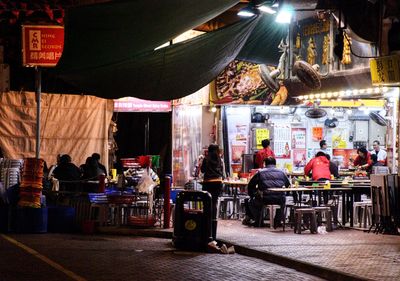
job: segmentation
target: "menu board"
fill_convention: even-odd
[[[340,168],[345,169],[349,168],[349,167],[351,160],[354,160],[357,156],[357,150],[355,149],[333,149],[333,159],[331,160],[337,161],[339,164]]]
[[[269,139],[270,137],[270,133],[268,129],[266,128],[257,128],[255,129],[256,143],[257,149],[261,149],[263,148],[261,142],[265,139]]]
[[[292,128],[291,135],[292,133],[292,145],[291,143],[292,149],[305,149],[306,147],[306,129],[304,128]]]
[[[273,149],[276,156],[276,158],[282,158],[286,159],[290,158],[291,154],[290,153],[290,148],[289,144],[291,139],[291,130],[289,126],[283,126],[285,125],[280,126],[278,125],[274,127],[273,144]]]

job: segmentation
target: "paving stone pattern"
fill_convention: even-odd
[[[307,231],[300,234],[293,234],[293,229],[288,228],[283,233],[281,228],[273,231],[269,228],[255,228],[242,225],[239,221],[231,220],[221,220],[218,226],[218,238],[233,242],[237,244],[262,251],[266,251],[303,261],[349,273],[365,278],[376,280],[400,280],[400,236],[365,233],[361,231],[348,229],[338,230],[325,234],[311,234]]]
[[[316,277],[271,263],[237,254],[230,255],[201,253],[178,251],[172,248],[170,240],[156,238],[109,236],[93,236],[50,234],[43,235],[10,235],[15,239],[38,251],[42,254],[59,263],[68,269],[89,280],[196,280],[323,280]],[[62,278],[51,277],[54,272],[51,270],[42,272],[48,276],[40,279],[26,279],[23,272],[17,271],[14,276],[10,275],[3,279],[0,277],[0,281],[29,280],[66,280]],[[34,262],[40,273],[42,267],[47,267],[38,261],[26,254],[25,262]],[[5,264],[0,263],[0,273]],[[1,240],[1,251],[5,242]],[[59,277],[59,272],[54,273]]]

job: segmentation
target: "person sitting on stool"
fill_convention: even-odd
[[[265,158],[265,167],[253,176],[248,184],[248,193],[250,197],[250,201],[246,198],[245,204],[246,212],[246,216],[242,223],[246,225],[260,226],[263,205],[280,205],[280,209],[277,210],[274,220],[274,228],[279,227],[283,218],[285,203],[285,193],[281,192],[272,192],[267,189],[274,188],[280,188],[284,186],[286,187],[290,186],[290,182],[286,174],[281,170],[276,168],[276,160],[272,157]]]

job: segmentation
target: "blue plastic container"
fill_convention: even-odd
[[[37,208],[19,207],[13,208],[9,207],[9,216],[8,231],[18,233],[47,233],[48,215],[48,208]]]
[[[0,206],[0,232],[7,232],[8,230],[8,208],[9,210],[8,206]]]
[[[49,206],[48,209],[48,232],[54,232],[63,233],[74,232],[76,229],[74,222],[75,220],[75,208],[70,207],[66,206]]]
[[[184,191],[184,189],[171,189],[170,192],[170,198],[173,202],[175,205],[177,196],[180,192]]]

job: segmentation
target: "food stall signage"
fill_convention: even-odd
[[[313,127],[312,130],[312,135],[313,141],[321,141],[323,137],[323,128],[321,127]]]
[[[262,140],[271,138],[270,137],[269,130],[265,128],[258,128],[254,131],[256,131],[256,143],[257,149],[261,149],[263,148],[261,142],[262,144]]]
[[[153,101],[140,99],[131,97],[126,97],[128,98],[123,98],[114,100],[114,112],[171,112],[171,101]]]
[[[400,55],[391,55],[393,56],[388,56],[376,58],[370,60],[370,66],[372,85],[400,85]]]
[[[31,25],[22,25],[22,50],[23,66],[39,66],[52,67],[56,66],[62,54],[64,43],[64,28],[61,26],[53,26]]]

